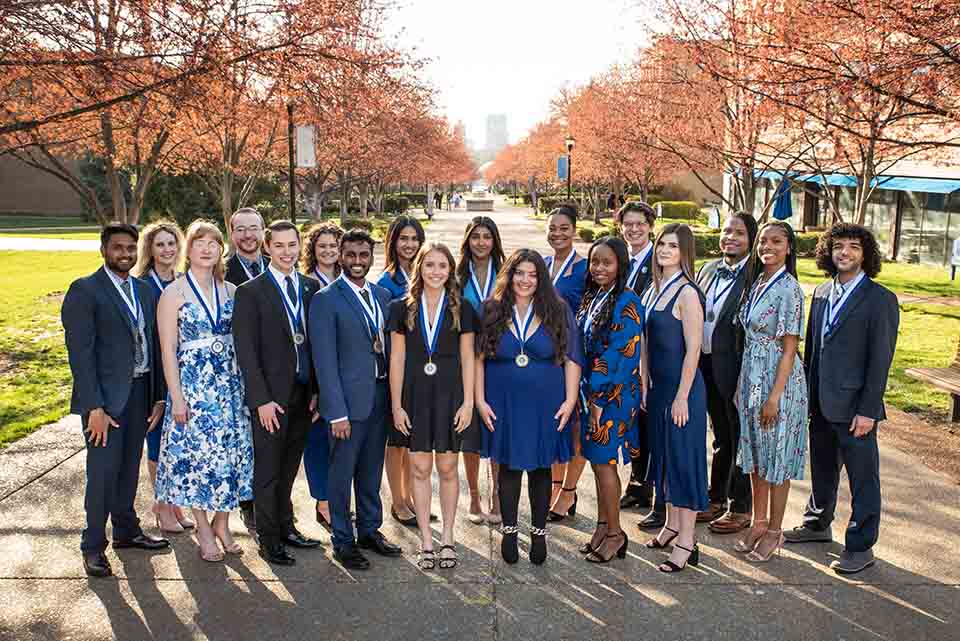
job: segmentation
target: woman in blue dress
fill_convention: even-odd
[[[563,204],[549,212],[547,223],[547,241],[554,253],[545,259],[550,278],[558,293],[566,302],[575,315],[579,309],[584,292],[588,262],[573,249],[576,235],[577,211],[573,204]],[[552,483],[550,521],[559,521],[576,514],[576,488],[586,461],[580,454],[579,423],[575,418],[571,425],[570,435],[573,443],[574,455],[569,465],[565,463],[555,463],[552,467]]]
[[[662,229],[654,244],[653,279],[644,296],[645,322],[642,359],[643,383],[650,432],[651,470],[657,493],[664,498],[667,510],[666,523],[657,536],[647,543],[647,548],[660,549],[674,542],[670,558],[657,568],[662,572],[677,572],[700,562],[694,531],[697,513],[708,507],[706,457],[706,393],[704,383],[698,368],[704,324],[703,300],[694,278],[695,247],[693,234],[687,225],[671,223]]]
[[[505,260],[505,256],[498,228],[494,220],[487,216],[475,216],[466,227],[460,249],[460,261],[457,268],[457,274],[463,300],[468,302],[478,314],[482,311],[482,304],[492,294],[497,275]],[[489,512],[484,511],[479,485],[479,477],[481,454],[475,451],[463,451],[461,454],[470,495],[470,504],[467,517],[472,524],[490,523],[498,525],[501,521],[498,493],[498,474],[495,463],[491,461],[489,470],[492,486]],[[479,430],[472,430],[471,434],[478,438],[482,435]],[[480,443],[471,443],[471,450],[477,449]],[[474,420],[479,424],[479,418]]]
[[[339,242],[344,232],[339,226],[332,222],[326,221],[312,226],[308,229],[302,250],[301,265],[304,275],[320,282],[322,288],[329,285],[340,276],[339,255]],[[315,517],[318,524],[329,532],[332,531],[327,493],[327,478],[329,463],[329,442],[328,437],[329,425],[320,417],[312,426],[308,434],[303,456],[303,464],[311,497],[315,500]]]
[[[233,539],[229,526],[230,512],[238,508],[240,501],[253,499],[253,448],[250,415],[244,401],[244,391],[231,334],[234,286],[224,281],[223,238],[215,224],[205,221],[194,221],[187,230],[185,274],[165,290],[158,307],[158,320],[164,374],[169,391],[159,457],[156,488],[157,500],[193,509],[202,560],[214,562],[222,560],[224,551],[230,554],[242,554],[243,550]]]
[[[534,250],[520,249],[508,259],[497,278],[494,294],[484,303],[476,381],[476,403],[480,417],[487,429],[484,434],[483,452],[499,465],[499,496],[503,519],[501,555],[508,564],[518,561],[517,520],[523,471],[527,472],[532,517],[530,561],[540,565],[546,558],[545,528],[550,497],[550,466],[556,461],[567,462],[573,450],[567,427],[575,413],[583,358],[581,342],[573,313],[552,288],[544,260]]]
[[[410,276],[413,262],[425,240],[424,228],[414,216],[400,215],[394,219],[388,229],[386,237],[386,264],[377,284],[391,292],[391,301],[406,297],[411,280]],[[392,418],[388,417],[386,454],[384,466],[391,495],[391,515],[393,519],[409,527],[417,527],[414,503],[412,475],[408,454],[408,437],[393,427]]]
[[[132,271],[133,275],[145,281],[155,288],[158,300],[165,289],[180,275],[176,269],[182,258],[183,236],[181,229],[175,222],[159,220],[145,226],[139,239],[137,264]],[[164,533],[178,534],[194,527],[194,523],[187,517],[179,507],[155,501],[151,509],[155,517],[157,527]],[[156,488],[156,473],[163,425],[158,424],[146,433],[148,473],[152,484]]]
[[[608,237],[595,242],[590,249],[587,260],[589,267],[584,297],[577,318],[583,340],[586,362],[581,383],[582,414],[584,418],[581,439],[583,456],[591,463],[595,478],[598,500],[598,522],[591,542],[580,548],[587,553],[586,561],[605,564],[615,557],[625,558],[629,539],[620,526],[620,498],[621,486],[617,462],[629,463],[631,443],[635,446],[639,438],[636,419],[641,399],[639,376],[643,309],[639,297],[626,286],[630,271],[627,244],[620,239]]]
[[[808,390],[803,367],[797,353],[803,322],[804,295],[797,278],[795,233],[786,222],[776,221],[764,224],[757,237],[748,273],[751,285],[745,289],[738,320],[745,333],[743,364],[736,395],[741,427],[737,461],[743,472],[751,476],[753,525],[734,546],[752,561],[767,562],[784,543],[782,523],[792,479],[803,479],[807,445],[808,415]]]

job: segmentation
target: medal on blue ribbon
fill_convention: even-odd
[[[428,356],[428,361],[424,366],[424,373],[428,376],[433,376],[437,373],[438,369],[437,365],[432,361],[432,356],[435,351],[439,335],[439,330],[443,322],[446,304],[446,292],[444,289],[441,293],[432,322],[428,322],[427,302],[426,293],[422,294],[420,303],[419,316],[421,334]]]
[[[372,305],[372,309],[367,304],[359,293],[356,294],[367,322],[367,329],[372,341],[372,345],[373,351],[377,354],[382,354],[384,350],[383,343],[381,339],[382,325],[382,319],[383,315],[378,301],[372,289],[369,293]]]
[[[719,291],[719,274],[715,274],[708,289],[708,306],[707,322],[713,322],[716,317],[716,312],[715,308],[717,303],[732,287],[735,284],[740,272],[741,267],[733,270],[733,277],[729,279],[730,281],[723,289]],[[712,291],[712,298],[710,297]]]
[[[283,286],[277,280],[274,274],[271,271],[271,279],[279,293],[289,320],[293,330],[293,341],[295,345],[300,346],[305,342],[305,336],[303,329],[301,318],[302,302],[302,290],[299,286],[298,278],[295,271],[291,276],[298,291],[298,296],[296,301],[290,301]]]
[[[469,264],[469,268],[471,283],[477,293],[479,301],[482,304],[488,297],[494,281],[494,274],[492,258],[488,258],[487,265],[487,275],[483,289],[479,285],[473,265],[472,259]]]
[[[520,353],[515,358],[515,364],[519,367],[523,368],[529,365],[530,359],[525,353],[525,342],[527,338],[527,333],[533,319],[533,305],[531,300],[524,318],[520,323],[518,310],[515,305],[513,309],[513,325],[516,330],[521,349]]]
[[[211,330],[215,335],[220,324],[221,318],[221,311],[219,295],[219,291],[215,279],[212,280],[213,296],[214,300],[212,306],[207,304],[209,303],[188,269],[186,275],[186,279],[194,294],[198,300],[208,319],[211,327]],[[220,354],[224,351],[225,345],[221,339],[216,338],[211,345],[211,351],[216,354]],[[211,306],[215,311],[215,315],[211,310]]]

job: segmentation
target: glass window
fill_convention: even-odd
[[[888,254],[891,246],[890,240],[892,224],[896,216],[897,192],[883,189],[875,189],[867,203],[864,224],[871,229],[876,237],[881,251],[884,255]]]
[[[902,213],[898,259],[902,261],[913,263],[920,262],[923,215],[926,199],[926,193],[909,191],[904,193],[904,200]]]

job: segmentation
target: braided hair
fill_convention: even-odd
[[[599,246],[607,246],[617,257],[617,276],[611,292],[594,317],[590,339],[585,338],[585,350],[589,362],[608,349],[612,326],[614,321],[613,314],[619,297],[626,288],[629,275],[629,254],[626,243],[622,239],[608,236],[595,241],[591,246],[587,257],[588,265],[591,265],[593,253]],[[588,270],[586,277],[585,292],[577,316],[578,325],[583,326],[591,304],[603,291],[593,278],[592,273]]]

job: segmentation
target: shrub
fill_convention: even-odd
[[[660,216],[665,218],[678,219],[695,220],[699,217],[700,211],[699,207],[696,203],[689,201],[668,201],[664,200],[656,203],[660,205]]]
[[[717,231],[695,233],[696,253],[698,258],[709,257],[716,257],[720,255],[719,244],[720,233]],[[805,233],[797,233],[797,251],[798,257],[809,258],[814,256],[816,246],[820,236],[820,232],[807,232]]]
[[[579,228],[577,232],[581,240],[585,242],[591,243],[595,240],[595,235],[593,230],[589,228]]]
[[[410,202],[405,196],[397,195],[385,195],[382,201],[384,213],[398,214],[402,214],[409,208]]]
[[[646,204],[654,205],[659,202],[666,200],[662,195],[658,194],[654,194],[650,193],[645,200],[641,195],[637,194],[626,195],[626,201],[640,201],[648,203]]]
[[[692,196],[692,191],[679,185],[673,184],[669,184],[662,188],[661,192],[663,199],[674,201],[688,201]]]
[[[608,228],[606,228],[599,231],[595,234],[595,240],[600,240],[600,239],[612,236],[616,236],[617,234]]]
[[[362,229],[368,232],[372,232],[374,229],[374,223],[371,219],[357,218],[345,218],[342,222],[341,226],[344,230],[348,230],[356,228]]]
[[[814,257],[816,247],[822,232],[805,232],[805,233],[796,233],[797,241],[797,252],[799,257]]]

